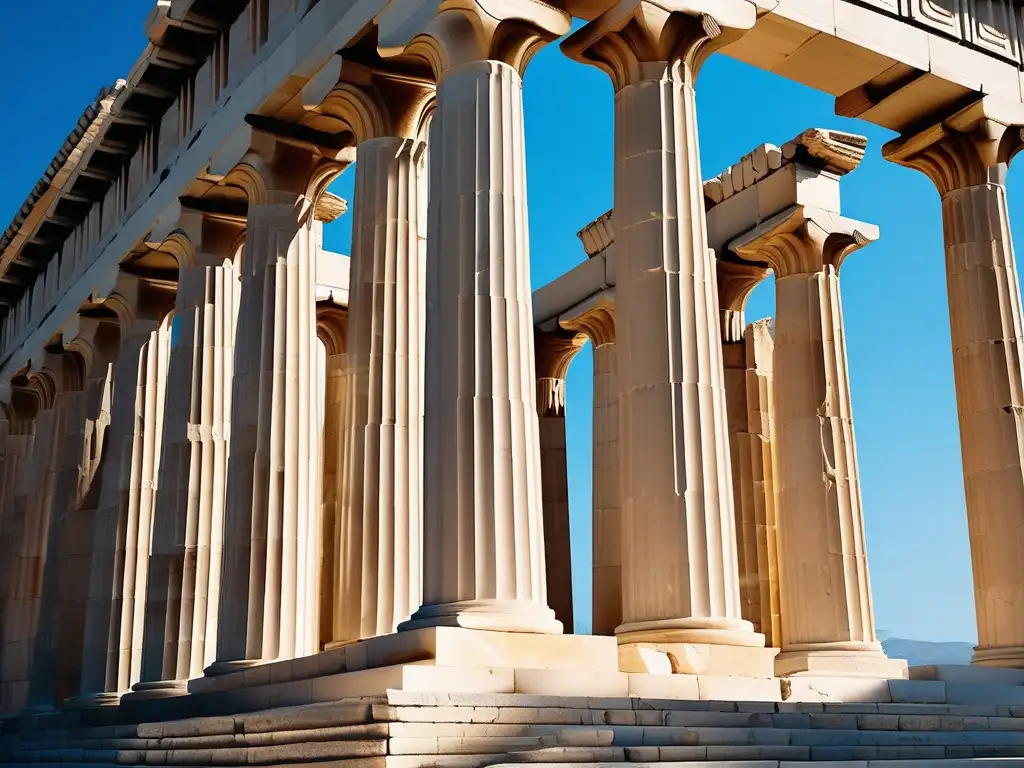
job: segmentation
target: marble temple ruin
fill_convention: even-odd
[[[145,25],[149,43],[126,79],[99,93],[0,240],[0,764],[184,765],[323,764],[362,768],[465,767],[511,763],[706,763],[762,766],[821,759],[854,768],[894,758],[949,763],[1024,756],[1024,327],[1005,188],[1007,166],[1024,145],[1024,3],[1019,0],[315,0],[158,0]],[[840,188],[870,149],[862,136],[818,127],[755,148],[717,176],[700,175],[695,86],[700,68],[718,52],[835,96],[836,112],[894,130],[883,156],[929,177],[941,201],[951,334],[979,638],[972,665],[913,667],[884,653],[874,627],[839,275],[844,261],[880,238],[879,228],[843,212]],[[538,49],[556,43],[570,60],[605,71],[615,91],[614,208],[579,231],[581,264],[544,287],[530,285],[521,77]],[[565,418],[567,369],[586,343],[593,345],[593,635],[573,635]],[[761,281],[775,281],[776,317],[747,325],[746,298]],[[323,226],[345,215],[353,222],[349,257],[324,249]],[[326,190],[352,164],[356,191],[348,202]]]

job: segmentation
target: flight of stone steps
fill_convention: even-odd
[[[1024,705],[969,704],[688,701],[631,697],[569,697],[511,694],[444,694],[392,691],[383,696],[303,705],[229,716],[211,716],[139,724],[97,723],[118,718],[118,709],[74,711],[5,721],[0,742],[0,764],[105,766],[126,765],[220,766],[316,764],[369,768],[469,768],[520,763],[628,765],[687,763],[687,767],[741,765],[750,768],[790,768],[791,764],[812,760],[859,768],[884,762],[890,768],[912,760],[914,765],[979,766],[999,757],[998,767],[1024,762]]]

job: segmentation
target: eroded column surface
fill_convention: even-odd
[[[779,517],[782,651],[776,660],[776,674],[844,674],[905,677],[906,662],[886,659],[876,638],[867,562],[861,494],[854,434],[838,273],[844,256],[877,238],[877,228],[827,213],[797,206],[764,223],[759,229],[729,245],[742,258],[770,264],[776,275],[775,366],[775,440]]]
[[[885,147],[886,157],[926,173],[936,185],[941,197],[953,363],[959,421],[979,639],[972,663],[988,666],[1024,668],[1024,543],[1019,536],[1024,524],[1024,336],[1020,289],[1011,235],[1005,181],[1008,160],[1024,140],[1019,127],[1008,127],[986,116],[981,101],[943,124],[909,139],[898,139]]]
[[[391,633],[421,604],[422,408],[420,383],[422,366],[423,260],[418,227],[424,143],[413,138],[385,137],[368,138],[358,143],[354,202],[353,242],[348,331],[349,337],[348,360],[351,372],[352,424],[351,445],[344,459],[351,464],[337,545],[345,588],[338,601],[335,641],[342,642]]]
[[[230,407],[238,281],[235,266],[228,261],[219,266],[185,264],[180,269],[176,309],[176,344],[170,353],[163,448],[150,563],[145,632],[140,682],[133,689],[141,694],[180,693],[186,679],[198,676],[213,659],[223,522],[228,451],[227,440]]]
[[[545,553],[545,570],[549,604],[568,632],[573,629],[573,602],[569,498],[566,446],[566,377],[569,365],[586,340],[582,335],[537,331],[536,339],[537,395]]]
[[[568,16],[542,3],[521,2],[508,5],[514,16],[501,24],[474,5],[443,10],[420,35],[402,23],[394,31],[385,18],[378,45],[385,54],[427,49],[438,80],[437,101],[429,133],[430,161],[425,369],[424,478],[424,604],[400,629],[445,625],[494,630],[559,633],[563,628],[547,605],[531,291],[530,287],[521,76],[530,52],[568,30]]]
[[[667,8],[624,0],[564,41],[563,50],[574,58],[597,65],[611,75],[615,89],[615,222],[617,254],[616,320],[618,341],[621,478],[623,521],[623,622],[617,629],[621,642],[708,643],[755,647],[765,642],[741,616],[715,270],[708,248],[699,164],[694,80],[709,50],[754,25],[755,5],[742,1],[717,3],[714,19],[686,1]]]
[[[309,575],[316,575],[319,553],[318,453],[315,297],[314,221],[312,207],[304,195],[271,190],[250,203],[244,251],[231,411],[231,437],[220,588],[216,662],[207,670],[210,675],[267,660],[308,654],[316,650],[318,599]]]

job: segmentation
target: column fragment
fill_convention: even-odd
[[[571,630],[573,626],[573,597],[568,478],[566,448],[566,376],[570,364],[585,342],[583,335],[538,331],[536,337],[537,396],[545,551],[545,570],[549,604],[566,629]]]
[[[941,197],[953,363],[959,421],[979,639],[972,663],[986,666],[1024,668],[1024,543],[1020,536],[1024,521],[1024,319],[1006,196],[1005,178],[1009,161],[1024,144],[1024,130],[999,119],[983,100],[916,136],[899,138],[884,147],[887,158],[922,171],[935,183]]]
[[[729,245],[744,260],[770,264],[776,276],[775,377],[776,450],[779,516],[782,651],[776,660],[776,673],[781,676],[801,673],[904,677],[905,661],[887,659],[876,639],[870,588],[838,274],[843,258],[879,236],[877,228],[818,210],[795,205]]]
[[[715,3],[714,16],[698,12],[707,5],[682,2],[664,8],[639,0],[624,0],[569,37],[561,46],[570,57],[598,66],[611,76],[615,90],[615,196],[617,336],[619,340],[619,403],[623,533],[623,622],[616,630],[621,643],[718,644],[731,648],[715,653],[713,662],[768,675],[771,653],[756,650],[765,640],[741,617],[715,271],[708,248],[699,165],[694,83],[701,64],[711,51],[754,25],[756,6],[743,0]],[[699,669],[713,674],[714,666]]]
[[[611,635],[622,620],[622,528],[619,478],[620,470],[618,402],[619,398],[615,325],[615,303],[609,298],[603,297],[582,307],[580,312],[568,311],[561,321],[562,327],[585,335],[593,346],[593,426],[592,491],[593,524],[592,545],[592,634]]]

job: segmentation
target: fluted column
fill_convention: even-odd
[[[315,274],[313,209],[304,193],[275,190],[273,176],[264,180],[271,188],[259,191],[250,202],[244,251],[231,411],[231,437],[220,588],[216,662],[206,670],[210,675],[267,660],[303,655],[315,651],[318,601],[310,576],[319,562],[318,430],[316,426],[318,387],[316,372]],[[280,158],[281,168],[298,177],[306,157]]]
[[[568,478],[566,448],[566,377],[569,365],[586,340],[581,334],[547,333],[538,331],[536,335],[537,404],[538,411],[546,577],[549,604],[567,632],[573,630],[573,596]]]
[[[476,4],[443,10],[418,30],[396,10],[379,18],[379,49],[384,53],[421,53],[433,66],[437,82],[437,104],[430,129],[430,178],[428,238],[424,453],[424,605],[400,629],[445,625],[494,630],[557,633],[563,629],[547,606],[526,198],[521,74],[535,48],[569,30],[566,13],[533,0],[514,0],[500,9],[509,16],[500,19]]]
[[[972,663],[986,666],[1024,668],[1024,543],[1019,537],[1024,521],[1024,320],[1006,196],[1005,177],[1010,158],[1024,143],[1021,126],[1008,126],[989,113],[986,102],[979,102],[943,123],[914,137],[901,138],[884,147],[888,158],[927,173],[941,195],[952,347],[979,639]]]
[[[714,263],[708,249],[699,161],[694,83],[701,64],[711,50],[753,26],[756,7],[745,0],[715,2],[714,17],[699,11],[709,4],[682,2],[659,7],[641,0],[624,0],[569,37],[561,46],[570,57],[599,66],[611,76],[615,90],[615,219],[617,262],[616,312],[619,361],[623,526],[623,622],[617,630],[621,641],[721,643],[736,646],[762,646],[764,641],[740,615],[732,493]]]
[[[876,638],[869,578],[838,274],[843,258],[877,237],[877,228],[817,210],[794,206],[729,245],[743,259],[770,264],[776,275],[775,378],[776,451],[779,516],[782,651],[775,662],[778,675],[806,673],[904,677],[906,662],[886,659]]]
[[[347,592],[339,596],[335,643],[392,633],[419,606],[421,597],[421,497],[422,407],[419,384],[423,362],[421,317],[423,297],[423,259],[418,232],[421,186],[420,175],[425,144],[417,139],[394,136],[367,137],[358,144],[353,215],[352,279],[350,284],[348,361],[351,372],[352,423],[351,446],[344,459],[351,464],[337,546]]]
[[[755,631],[765,635],[767,645],[770,626],[763,625],[760,584],[753,459],[748,431],[747,354],[745,339],[745,306],[749,295],[766,275],[768,270],[760,266],[715,259],[719,299],[729,446],[735,514],[735,527],[742,617],[753,624]]]
[[[337,575],[339,567],[338,550],[344,542],[339,539],[340,511],[344,501],[341,497],[347,487],[343,482],[348,414],[350,410],[348,357],[346,351],[348,310],[328,302],[320,302],[317,308],[317,323],[318,337],[325,348],[323,377],[324,385],[323,410],[321,414],[322,432],[321,531],[322,548],[320,566],[320,618],[318,644],[321,649],[332,642],[335,636],[335,619],[341,609],[340,601],[342,596]]]
[[[616,346],[615,305],[610,301],[601,300],[585,309],[580,315],[562,322],[563,327],[586,335],[593,347],[593,419],[592,492],[593,525],[592,544],[592,634],[611,635],[622,622],[622,521],[621,517],[617,350]]]
[[[154,518],[142,666],[137,693],[151,695],[182,693],[186,679],[198,676],[213,659],[221,533],[223,527],[227,457],[227,417],[230,406],[238,284],[236,268],[229,262],[219,265],[181,265],[176,305],[177,339],[168,364],[168,389],[159,493]]]
[[[148,536],[152,518],[152,485],[156,468],[154,451],[156,447],[160,369],[167,357],[161,350],[159,327],[171,307],[172,296],[144,286],[141,279],[122,274],[118,294],[106,300],[116,307],[122,324],[122,339],[113,376],[110,428],[94,529],[93,551],[86,616],[79,704],[114,704],[132,684],[132,646],[136,637],[135,594],[142,568],[138,555],[148,556]]]
[[[778,647],[781,642],[781,605],[776,501],[775,452],[774,345],[770,318],[748,325],[744,331],[746,428],[740,439],[741,448],[749,450],[750,488],[744,495],[744,519],[749,521],[755,545],[753,553],[748,550],[745,556],[752,557],[750,578],[756,581],[758,614],[757,620],[751,619],[765,636],[768,647]],[[752,509],[745,509],[748,501]]]

